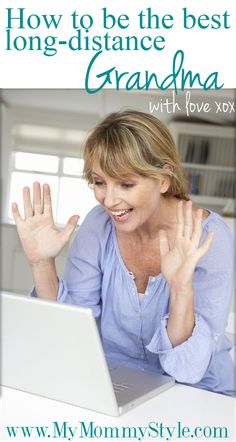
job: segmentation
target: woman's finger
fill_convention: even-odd
[[[50,187],[46,182],[43,186],[43,212],[47,215],[51,216],[53,218],[52,206],[51,195]]]
[[[43,212],[43,206],[41,196],[41,187],[39,182],[34,182],[33,185],[33,215],[40,214]]]
[[[160,230],[159,234],[160,252],[161,257],[163,257],[168,253],[170,249],[169,247],[169,243],[168,239],[167,232],[163,230]]]
[[[68,242],[71,236],[75,229],[79,219],[80,218],[79,215],[73,215],[68,221],[66,225],[62,231],[60,233],[62,241],[65,245]]]
[[[192,213],[192,200],[191,202],[190,200],[185,203],[184,212],[184,229],[183,231],[184,237],[188,239],[191,238],[193,226]]]
[[[182,238],[184,230],[184,222],[183,205],[183,201],[181,200],[177,205],[177,225],[176,238]]]
[[[200,258],[206,254],[210,247],[212,243],[214,236],[214,232],[209,232],[203,244],[198,248],[198,252],[199,258]]]
[[[30,191],[29,187],[24,187],[23,190],[23,195],[24,211],[25,219],[26,219],[33,216],[33,209],[31,200]]]
[[[199,245],[202,233],[202,219],[203,211],[202,209],[198,209],[195,215],[193,229],[192,240],[195,246],[198,247]]]
[[[12,205],[12,214],[16,225],[17,225],[21,222],[23,222],[23,220],[20,214],[18,209],[18,205],[17,204],[13,202]]]

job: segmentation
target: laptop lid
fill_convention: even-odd
[[[2,385],[25,391],[115,416],[119,414],[117,403],[95,320],[91,309],[63,304],[13,294],[1,293],[2,321],[1,347],[2,359],[2,372],[1,381]]]

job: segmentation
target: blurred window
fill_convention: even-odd
[[[8,219],[12,222],[11,205],[12,202],[17,202],[20,212],[23,217],[23,202],[22,198],[24,186],[28,186],[32,189],[33,182],[48,183],[51,188],[54,218],[56,223],[64,225],[73,214],[80,214],[80,224],[87,214],[97,203],[92,190],[83,178],[83,168],[84,162],[82,158],[81,145],[86,132],[84,131],[23,124],[16,124],[12,131],[14,147],[12,154],[12,166],[10,174],[10,189],[8,213]]]

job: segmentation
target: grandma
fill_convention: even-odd
[[[54,224],[49,186],[44,183],[42,195],[39,182],[34,184],[32,201],[29,188],[23,188],[25,219],[20,216],[17,205],[13,203],[13,214],[21,241],[32,270],[35,284],[34,296],[92,308],[95,317],[100,318],[103,343],[107,361],[172,375],[177,381],[233,396],[234,390],[233,366],[229,355],[230,345],[224,334],[232,291],[233,277],[233,241],[228,228],[219,214],[194,206],[188,196],[187,185],[172,137],[166,127],[151,115],[135,111],[126,111],[109,115],[89,135],[84,148],[84,174],[88,182],[93,185],[95,196],[99,204],[89,213],[78,231],[70,250],[63,278],[59,278],[56,272],[55,259],[69,239],[78,221],[78,215],[72,216],[63,230],[59,231]]]
[[[214,71],[204,78],[199,72],[194,73],[190,70],[186,71],[184,67],[184,52],[181,50],[176,51],[173,57],[171,71],[166,77],[161,78],[157,72],[141,71],[131,72],[127,71],[121,72],[114,66],[102,72],[96,73],[96,61],[104,52],[101,50],[95,54],[90,61],[85,76],[85,89],[90,95],[98,92],[108,84],[116,90],[124,89],[129,90],[135,89],[138,90],[148,90],[151,88],[156,88],[162,90],[173,88],[176,94],[177,94],[179,90],[185,90],[186,87],[200,87],[204,90],[208,90],[212,88],[217,90],[222,88],[225,84],[220,84],[218,79],[219,73]],[[99,85],[95,88],[90,86],[91,84],[97,84],[99,80]]]

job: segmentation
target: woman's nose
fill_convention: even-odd
[[[119,198],[117,190],[112,186],[113,187],[108,187],[107,185],[106,191],[104,197],[104,204],[106,208],[110,208],[114,207],[118,202],[119,204]]]

